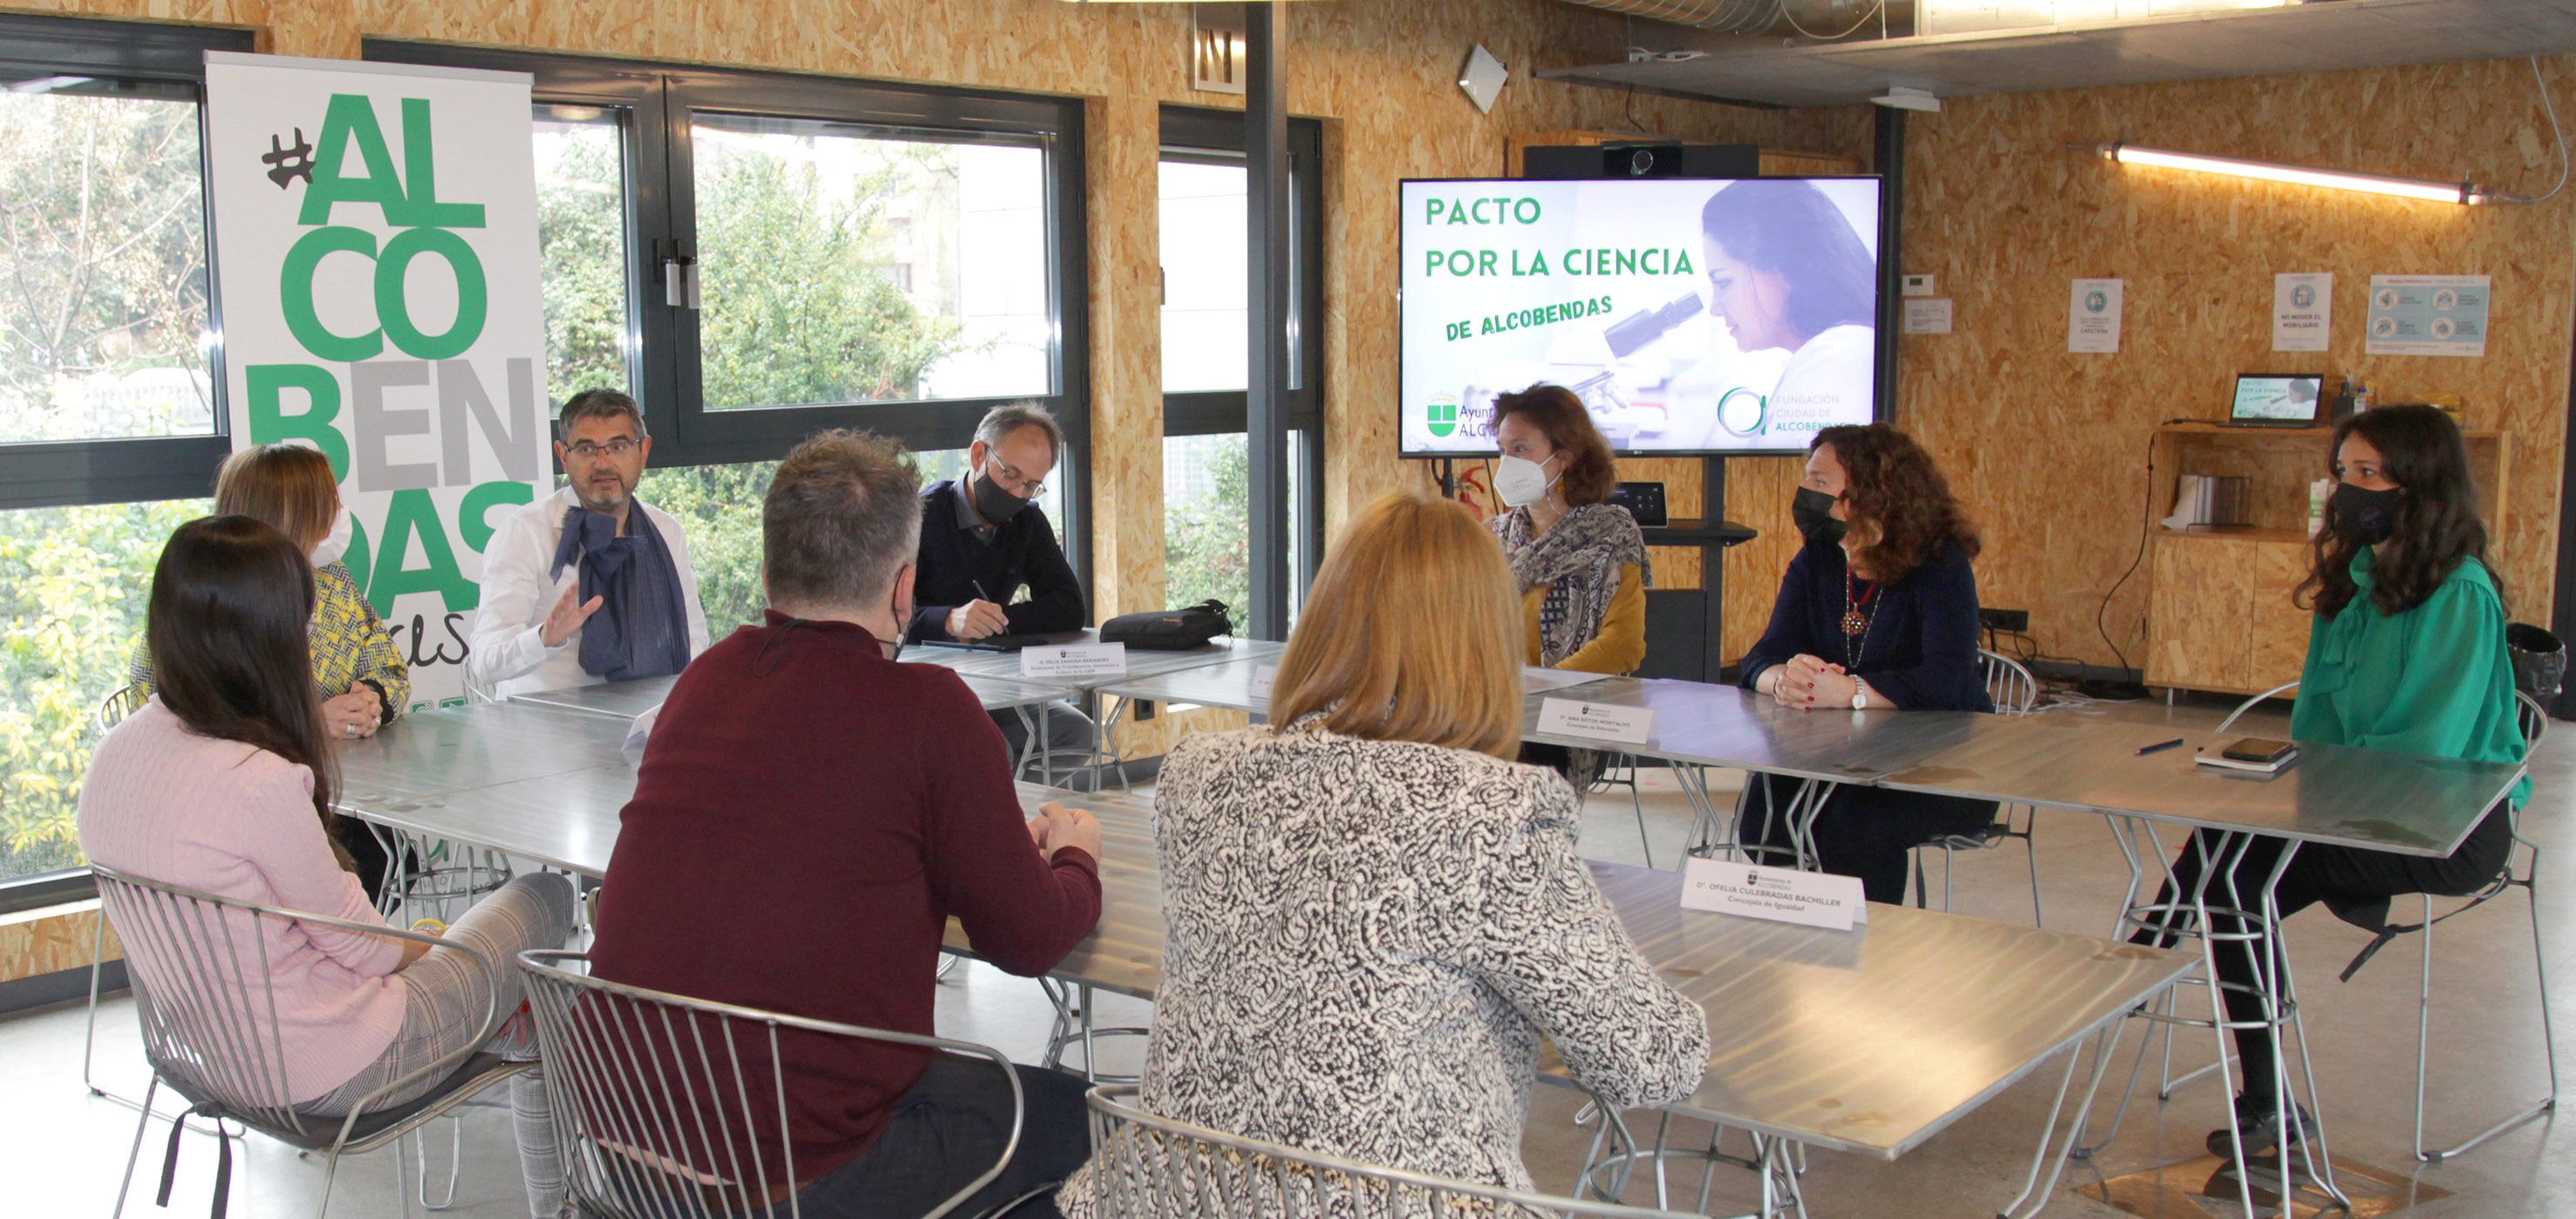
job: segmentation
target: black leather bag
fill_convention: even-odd
[[[1121,644],[1142,650],[1184,650],[1199,647],[1231,631],[1225,604],[1211,600],[1185,608],[1120,615],[1101,624],[1099,642]]]

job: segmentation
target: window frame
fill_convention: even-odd
[[[214,390],[213,433],[205,436],[88,439],[0,445],[0,511],[197,498],[210,494],[214,471],[231,448],[223,353],[219,344],[209,355],[207,369]],[[201,174],[210,182],[204,106],[204,51],[248,51],[255,49],[255,32],[240,28],[171,25],[107,18],[0,13],[0,66],[184,85],[194,90],[198,104]],[[95,894],[95,881],[86,867],[0,879],[0,915],[88,899]],[[210,198],[201,192],[208,273],[209,324],[220,334],[221,305],[214,287],[215,230]]]
[[[1322,121],[1293,117],[1288,121],[1295,304],[1290,322],[1297,337],[1296,377],[1288,395],[1287,427],[1303,434],[1293,480],[1299,487],[1298,501],[1288,506],[1298,542],[1293,601],[1300,601],[1312,580],[1324,545],[1321,494],[1324,466],[1323,188]],[[1166,104],[1160,108],[1158,161],[1242,165],[1246,145],[1243,111]],[[1163,396],[1165,437],[1243,433],[1248,431],[1248,390],[1167,392]]]
[[[214,471],[231,449],[224,354],[218,343],[206,362],[213,389],[214,431],[204,436],[101,438],[0,445],[0,510],[140,502],[199,497],[210,493]],[[183,85],[196,91],[202,180],[211,182],[210,142],[206,139],[203,54],[209,50],[247,52],[254,49],[254,31],[236,28],[169,25],[105,18],[0,14],[0,66]],[[215,226],[210,196],[201,191],[207,264],[209,326],[221,334],[221,308],[214,275]]]
[[[1090,356],[1087,312],[1079,300],[1088,283],[1083,107],[1078,99],[776,71],[712,67],[368,37],[361,50],[367,60],[530,72],[538,103],[616,106],[627,110],[627,268],[631,382],[655,443],[654,464],[671,467],[778,460],[803,437],[834,426],[860,428],[897,438],[912,450],[966,449],[983,414],[995,405],[1035,400],[1051,408],[1065,433],[1065,450],[1057,473],[1065,514],[1054,523],[1077,577],[1090,572]],[[986,141],[1039,146],[1046,155],[1049,255],[1047,300],[1055,341],[1051,392],[1007,396],[791,405],[709,411],[702,400],[698,312],[662,304],[659,266],[664,252],[695,254],[695,198],[688,115],[694,110],[821,120],[958,143]]]

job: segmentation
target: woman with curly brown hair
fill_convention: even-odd
[[[1929,455],[1907,434],[1881,423],[1827,428],[1817,433],[1791,510],[1806,543],[1790,564],[1765,633],[1742,662],[1742,683],[1789,708],[1862,711],[1993,710],[1978,668],[1979,603],[1971,563],[1981,544]],[[1902,902],[1907,850],[1935,836],[1973,832],[1991,820],[1992,802],[1846,786],[1837,791],[1814,821],[1809,840],[1824,871],[1861,878],[1870,901]],[[1795,784],[1764,776],[1743,810],[1738,841],[1788,848],[1787,803]]]

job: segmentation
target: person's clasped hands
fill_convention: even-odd
[[[1092,813],[1084,809],[1065,806],[1059,802],[1049,801],[1041,806],[1038,815],[1028,818],[1027,825],[1033,841],[1043,855],[1051,859],[1058,850],[1068,847],[1082,849],[1096,861],[1102,858],[1103,833],[1100,825]]]

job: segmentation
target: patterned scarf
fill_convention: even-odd
[[[578,656],[583,671],[616,682],[678,673],[689,661],[689,639],[685,603],[671,554],[639,501],[630,505],[628,534],[619,537],[614,516],[588,511],[577,504],[567,509],[551,574],[558,579],[566,566],[579,563],[578,603],[603,596],[602,608],[583,624]]]
[[[1520,593],[1543,584],[1552,586],[1540,605],[1541,664],[1552,667],[1582,648],[1597,635],[1615,589],[1620,564],[1635,564],[1651,588],[1651,568],[1639,526],[1624,508],[1606,503],[1571,507],[1547,532],[1535,536],[1526,506],[1489,519],[1488,524],[1504,546]]]

